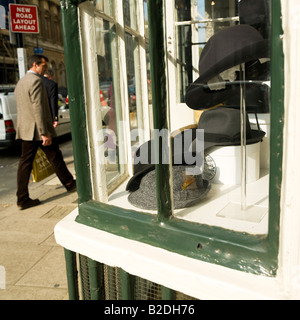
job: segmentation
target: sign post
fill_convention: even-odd
[[[20,80],[23,76],[25,76],[27,69],[27,60],[26,49],[24,48],[17,48],[18,62],[19,72],[19,76]]]

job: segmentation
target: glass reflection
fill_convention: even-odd
[[[103,12],[108,15],[113,16],[114,8],[114,1],[108,0],[94,0],[94,7],[99,10]]]
[[[115,31],[113,26],[107,21],[99,18],[95,20],[96,28],[96,41],[98,65],[99,93],[101,108],[102,125],[105,138],[105,151],[107,183],[109,184],[119,173],[118,162],[118,138],[116,126],[117,122],[117,116],[114,91],[115,80],[115,74],[118,73],[118,65],[112,63],[112,53],[114,46]]]
[[[211,190],[206,198],[199,206],[178,212],[177,216],[190,221],[206,223],[231,228],[233,224],[240,231],[267,233],[270,146],[269,142],[270,128],[270,61],[269,38],[270,37],[269,0],[257,1],[240,0],[218,1],[199,0],[196,15],[181,1],[177,1],[178,23],[178,45],[181,94],[181,101],[186,103],[188,107],[195,110],[197,129],[204,129],[204,149],[205,153],[203,178],[211,183]],[[198,57],[199,65],[193,66],[200,72],[191,79],[192,71],[189,53],[194,57]],[[236,221],[245,221],[258,224],[250,231],[244,223],[243,225]]]

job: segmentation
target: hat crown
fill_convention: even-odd
[[[172,169],[173,194],[174,208],[176,209],[188,207],[198,203],[205,198],[211,187],[210,183],[206,180],[203,180],[201,174],[193,175],[191,170],[196,168],[192,166],[173,166]],[[156,175],[155,171],[150,171],[144,176],[142,178],[139,188],[130,194],[128,197],[130,203],[140,208],[151,210],[157,210],[156,179]]]
[[[240,141],[241,135],[241,121],[240,110],[236,109],[224,108],[217,108],[203,112],[199,120],[198,129],[204,129],[205,140],[209,141],[222,142],[231,142]],[[246,135],[247,139],[252,137],[251,130],[249,119],[247,114],[246,119]]]
[[[208,41],[203,50],[199,62],[199,71],[200,77],[204,83],[218,74],[230,68],[240,64],[246,62],[256,59],[269,57],[268,44],[261,35],[254,27],[247,25],[234,25],[236,26],[229,27],[222,30],[213,35]]]

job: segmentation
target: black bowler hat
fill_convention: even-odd
[[[208,108],[224,102],[234,95],[238,95],[240,91],[240,81],[229,82],[225,82],[225,89],[217,90],[210,90],[208,83],[209,81],[223,72],[244,63],[246,64],[246,75],[247,73],[247,66],[251,66],[255,62],[260,71],[259,75],[256,79],[250,78],[246,83],[246,90],[259,86],[263,77],[269,75],[268,64],[261,64],[259,59],[270,58],[269,41],[263,38],[262,36],[255,28],[248,25],[235,25],[221,30],[210,38],[202,51],[199,63],[199,78],[187,89],[186,98],[186,104],[191,108],[197,110]]]
[[[198,129],[204,129],[204,148],[205,150],[213,146],[236,146],[241,144],[241,123],[240,110],[231,108],[222,107],[218,107],[218,108],[207,110],[203,112],[199,120]],[[251,129],[249,119],[247,114],[246,119],[246,145],[257,143],[262,140],[265,135],[264,131]],[[194,140],[192,146],[192,150],[196,150],[195,144],[197,140]]]

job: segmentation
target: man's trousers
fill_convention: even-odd
[[[44,151],[49,161],[53,167],[57,176],[61,182],[67,190],[72,184],[74,180],[72,175],[68,169],[65,163],[56,138],[53,138],[51,146],[43,146],[41,141],[22,141],[22,152],[20,160],[17,175],[17,204],[22,205],[29,197],[29,192],[28,187],[30,176],[32,169],[34,159],[38,148],[39,147]]]

